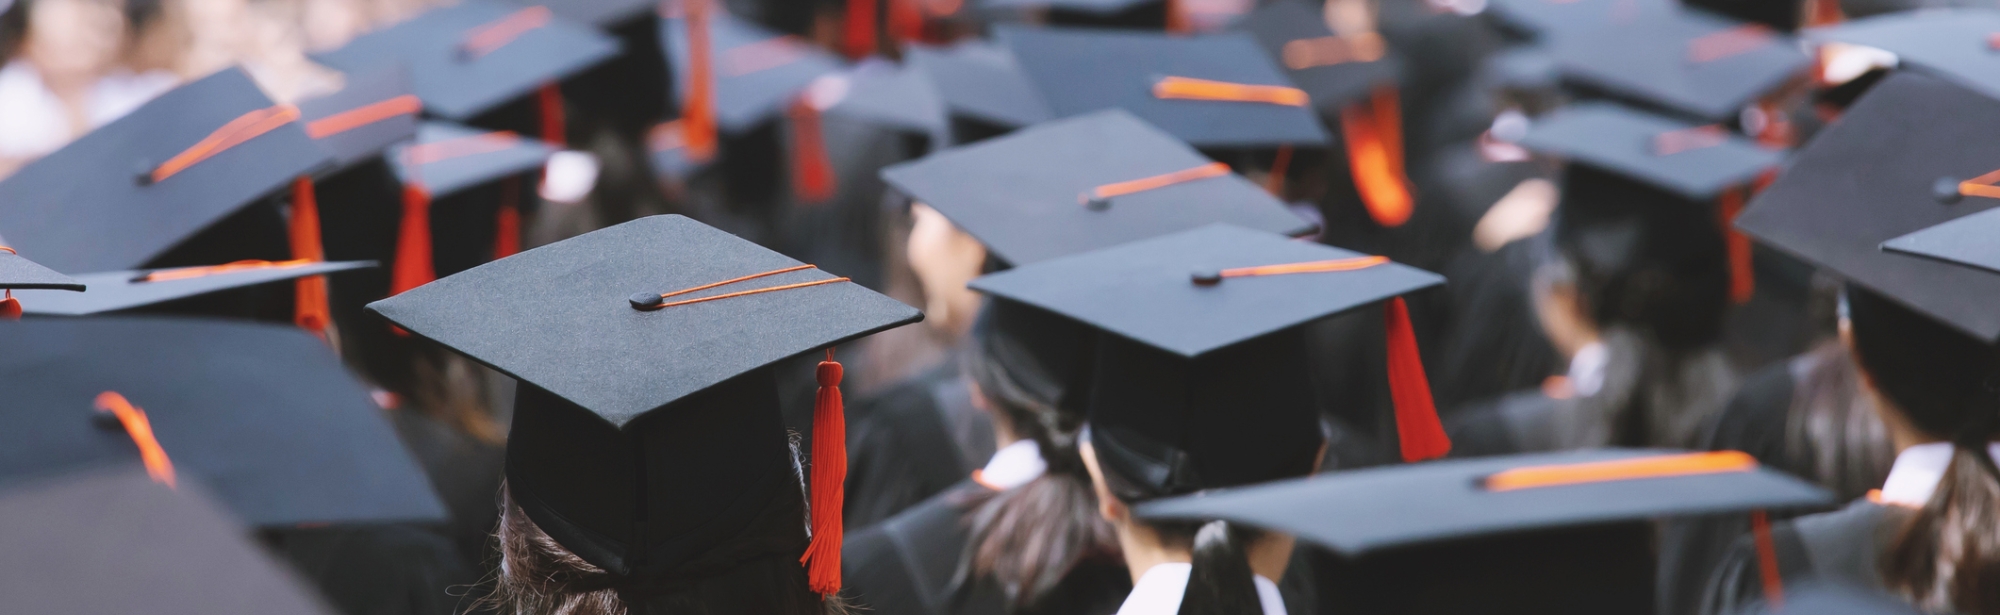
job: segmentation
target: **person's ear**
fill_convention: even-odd
[[[1079,454],[1091,479],[1093,491],[1098,501],[1100,516],[1107,521],[1114,523],[1122,523],[1129,519],[1130,513],[1129,509],[1109,492],[1092,445],[1087,441],[1079,443]]]

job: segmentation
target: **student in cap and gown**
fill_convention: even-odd
[[[2000,101],[1948,80],[1908,71],[1893,73],[1853,105],[1841,121],[1819,136],[1740,221],[1742,229],[1843,276],[1853,357],[1898,452],[1880,492],[1837,511],[1798,518],[1772,527],[1778,569],[1785,579],[1822,578],[1877,588],[1897,595],[1925,611],[1990,612],[1994,590],[1981,576],[1987,554],[1976,545],[1993,539],[1990,524],[1980,522],[2000,485],[1992,460],[1996,398],[1992,387],[2000,361],[1994,347],[2000,328],[1987,308],[2000,287],[1991,270],[1963,264],[1986,247],[1972,237],[1989,229],[1988,164],[1995,150],[1963,127],[2000,119]],[[1718,612],[1758,598],[1757,560],[1745,558],[1740,542],[1716,571],[1701,601],[1703,612]],[[1834,184],[1866,166],[1868,181]]]
[[[782,360],[921,319],[917,310],[682,216],[655,216],[617,225],[489,263],[371,305],[370,309],[410,331],[518,378],[498,539],[502,560],[494,601],[502,611],[546,613],[571,605],[603,613],[717,612],[842,613],[840,489],[845,467],[839,364],[829,359],[819,364],[807,505],[805,466],[780,419],[777,370],[792,365]]]

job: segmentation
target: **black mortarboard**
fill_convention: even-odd
[[[0,390],[8,391],[0,425],[0,480],[13,480],[83,467],[146,460],[149,470],[159,471],[151,455],[161,453],[171,476],[189,476],[205,482],[243,520],[257,526],[290,526],[299,524],[438,520],[446,513],[423,473],[404,449],[379,408],[322,341],[295,328],[172,318],[31,319],[0,329]],[[126,410],[137,410],[135,427]]]
[[[1264,5],[1240,19],[1232,27],[1254,36],[1272,60],[1284,67],[1291,81],[1310,95],[1313,105],[1324,110],[1336,110],[1358,99],[1366,98],[1376,87],[1396,84],[1401,69],[1398,60],[1388,55],[1387,42],[1378,35],[1366,37],[1339,37],[1334,34],[1317,8],[1300,0],[1279,0]]]
[[[1405,419],[1404,456],[1424,459],[1449,449],[1438,429],[1400,295],[1442,284],[1440,276],[1393,262],[1274,234],[1218,224],[1028,265],[975,279],[970,288],[1073,318],[1105,333],[1097,346],[1089,414],[1101,463],[1131,467],[1170,461],[1154,451],[1175,450],[1195,459],[1190,475],[1178,469],[1136,469],[1119,474],[1152,477],[1157,484],[1114,489],[1125,501],[1250,481],[1319,447],[1318,407],[1304,355],[1306,343],[1295,327],[1359,307],[1387,302],[1390,371],[1400,419]],[[1098,436],[1119,440],[1118,452],[1108,452]]]
[[[1932,258],[1944,261],[2000,272],[2000,245],[1992,240],[2000,229],[2000,211],[1988,210],[1946,222],[1885,241],[1882,245],[1883,250]]]
[[[867,60],[849,70],[827,78],[840,80],[843,95],[822,113],[829,115],[855,119],[905,132],[929,136],[942,136],[949,127],[945,105],[927,75],[914,67],[897,65],[881,60]]]
[[[1196,147],[1260,148],[1287,145],[1324,145],[1329,139],[1303,90],[1298,90],[1251,36],[1239,33],[1186,37],[1127,31],[1003,27],[997,30],[998,40],[1010,50],[1055,117],[1067,117],[1113,108],[1124,109]]]
[[[520,380],[506,470],[510,493],[540,528],[583,559],[619,575],[656,580],[684,572],[689,565],[717,566],[747,539],[772,540],[772,526],[797,535],[799,544],[770,545],[770,552],[793,552],[804,540],[799,509],[778,505],[800,500],[779,412],[773,363],[921,319],[917,309],[682,216],[653,216],[613,226],[479,266],[370,305],[371,309],[418,336],[431,339]],[[843,445],[816,436],[841,432],[816,428],[813,455],[839,455]],[[823,386],[838,384],[838,367],[821,367]],[[838,515],[815,506],[814,529],[823,532],[822,521]],[[814,488],[815,502],[828,492]]]
[[[445,196],[477,185],[540,168],[557,149],[541,141],[509,132],[491,132],[449,123],[431,121],[419,125],[415,142],[391,148],[389,158],[399,178],[407,184],[422,186],[431,196]]]
[[[2000,97],[2000,58],[1993,46],[1992,34],[2000,31],[2000,10],[1989,8],[1956,8],[1892,13],[1809,31],[1805,36],[1816,41],[1832,41],[1881,49],[1896,54],[1900,65],[1936,73],[1992,96]]]
[[[777,34],[721,10],[711,10],[708,17],[717,126],[724,132],[737,133],[753,128],[770,118],[781,114],[802,90],[819,77],[839,70],[841,63],[835,56],[798,37]],[[689,91],[689,55],[683,19],[663,19],[660,26],[664,45],[676,81],[675,92],[685,106]]]
[[[1050,112],[1009,52],[993,43],[977,40],[966,40],[948,47],[913,45],[905,49],[905,62],[928,76],[948,110],[953,114],[1005,128],[1017,128],[1037,124],[1050,119]]]
[[[398,64],[366,72],[349,74],[344,89],[325,96],[300,102],[301,121],[308,135],[328,151],[339,167],[346,167],[380,155],[391,145],[408,140],[416,134],[422,104],[413,93],[406,73]]]
[[[1489,13],[1507,28],[1527,36],[1546,41],[1559,37],[1589,33],[1603,28],[1629,25],[1669,16],[1680,9],[1678,3],[1668,0],[1490,0]]]
[[[474,0],[459,4],[433,9],[409,20],[356,38],[341,48],[315,56],[321,63],[348,72],[364,71],[398,63],[408,68],[411,84],[429,112],[449,119],[465,120],[613,57],[619,52],[617,40],[581,25],[555,17],[546,6],[525,7]]]
[[[1115,109],[1040,124],[999,138],[942,151],[922,159],[885,168],[881,175],[901,192],[932,207],[985,244],[994,255],[1010,264],[1020,265],[1220,222],[1295,236],[1312,231],[1312,224],[1289,212],[1275,197],[1167,134],[1124,111]],[[1178,172],[1186,177],[1152,187],[1091,201],[1104,188],[1157,179],[1173,179]]]
[[[1554,39],[1550,48],[1560,64],[1566,80],[1585,89],[1708,121],[1732,120],[1746,105],[1799,75],[1810,65],[1811,59],[1798,49],[1791,38],[1761,26],[1737,23],[1693,9],[1684,9],[1671,15]]]
[[[142,471],[78,472],[0,492],[0,546],[0,610],[18,613],[138,613],[238,615],[314,615],[331,613],[309,588],[255,544],[233,518],[209,499],[207,491],[191,481],[174,490],[151,482]]]
[[[1136,511],[1140,517],[1154,519],[1223,519],[1287,533],[1347,555],[1432,542],[1465,539],[1491,534],[1672,516],[1831,504],[1830,493],[1787,474],[1759,467],[1755,460],[1740,452],[1692,453],[1608,449],[1593,451],[1514,455],[1355,470],[1148,503]]]
[[[29,164],[0,183],[0,233],[42,265],[64,273],[140,268],[210,226],[330,161],[299,126],[296,108],[273,103],[241,70],[232,68],[173,89],[124,116]]]
[[[2000,275],[1881,249],[1885,241],[1990,209],[2000,201],[1979,193],[1992,189],[1985,177],[2000,166],[2000,145],[1981,137],[1981,126],[2000,124],[2000,101],[1946,80],[1916,72],[1896,71],[1855,102],[1842,117],[1801,149],[1778,179],[1755,198],[1736,226],[1765,243],[1815,264],[1989,343],[2000,338],[2000,314],[1990,307],[2000,303]]]
[[[537,2],[518,0],[516,4],[545,6],[551,10],[556,17],[570,22],[604,28],[610,27],[658,9],[661,3],[648,0],[544,0]]]
[[[1785,155],[1717,126],[1698,126],[1609,103],[1588,101],[1560,109],[1537,119],[1519,144],[1536,152],[1557,156],[1648,183],[1694,201],[1708,200],[1725,190],[1743,184],[1782,162]]]
[[[82,294],[50,291],[19,291],[25,314],[64,315],[88,315],[134,309],[222,291],[374,266],[373,262],[252,262],[206,267],[107,272],[78,275],[77,279],[90,288]]]
[[[10,248],[0,248],[0,289],[41,289],[71,291],[85,291],[87,286],[84,282],[51,270],[21,256]]]

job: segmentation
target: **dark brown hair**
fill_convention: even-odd
[[[1925,435],[1950,440],[1954,449],[1950,465],[1925,507],[1911,513],[1882,555],[1880,569],[1889,588],[1925,610],[1945,610],[1975,615],[2000,614],[2000,472],[1986,451],[2000,422],[2000,401],[1992,391],[2000,368],[1993,347],[1877,294],[1850,284],[1847,289],[1856,359],[1897,412]]]

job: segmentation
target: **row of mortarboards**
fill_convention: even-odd
[[[1194,459],[1172,491],[1139,510],[1152,519],[1222,518],[1282,531],[1350,556],[1531,529],[1823,503],[1825,493],[1731,455],[1620,451],[1448,462],[1413,343],[1397,338],[1401,296],[1443,284],[1442,277],[1382,259],[1289,239],[1313,231],[1260,187],[1209,160],[1201,151],[1328,146],[1315,108],[1340,114],[1382,79],[1365,61],[1301,67],[1290,44],[1330,32],[1280,32],[1300,6],[1280,2],[1246,17],[1252,34],[1186,37],[1002,28],[996,43],[911,53],[903,72],[934,63],[988,68],[1003,79],[870,74],[719,13],[697,37],[678,16],[660,20],[675,78],[686,79],[689,39],[707,38],[718,129],[740,129],[784,110],[803,91],[824,111],[872,114],[929,132],[957,113],[1023,129],[885,170],[895,189],[942,212],[1010,267],[973,284],[1005,309],[1036,310],[1077,331],[1067,350],[1090,357],[1076,395],[1100,444],[1124,440],[1141,472],[1158,444]],[[291,107],[268,101],[240,71],[226,71],[178,89],[0,182],[0,284],[24,313],[82,317],[392,262],[391,297],[369,307],[406,332],[456,350],[522,382],[507,478],[542,529],[593,564],[626,576],[663,572],[739,536],[714,526],[788,467],[770,365],[920,319],[915,309],[684,217],[649,217],[509,256],[501,238],[467,250],[501,258],[441,277],[430,253],[431,198],[533,172],[562,139],[559,129],[536,139],[450,124],[534,95],[619,53],[617,42],[563,16],[604,7],[530,8],[464,3],[374,34],[322,59],[362,77],[340,95]],[[422,476],[327,347],[296,331],[203,320],[34,317],[0,330],[7,524],[5,592],[11,610],[107,612],[181,597],[200,612],[317,609],[283,574],[272,574],[226,517],[259,527],[430,519],[442,513]],[[1570,161],[1568,201],[1707,210],[1710,202],[1782,166],[1735,223],[1757,239],[1889,296],[1988,344],[1999,338],[2000,249],[1991,244],[1994,149],[1974,128],[2000,123],[1985,11],[1900,15],[1807,32],[1804,38],[1888,48],[1904,62],[1807,147],[1790,156],[1721,123],[1811,63],[1787,36],[1686,9],[1582,0],[1571,14],[1523,1],[1494,8],[1545,42],[1568,78],[1602,95],[1541,118],[1519,144]],[[1384,310],[1404,456],[1412,465],[1250,486],[1232,478],[1318,442],[1297,333],[1301,325],[1359,308]],[[394,211],[302,210],[341,175],[384,163],[393,178]],[[364,213],[389,216],[399,235],[358,249],[333,233]],[[155,591],[89,593],[87,609],[65,587],[110,575],[159,583]],[[282,254],[242,253],[215,232],[270,235]],[[114,472],[50,478],[90,466],[141,465],[148,479]],[[635,519],[633,493],[677,512]],[[935,95],[870,95],[869,78]],[[298,324],[324,327],[300,282]],[[245,214],[288,197],[292,219]],[[473,216],[499,228],[511,204]],[[1381,195],[1381,221],[1397,218],[1394,195]]]

